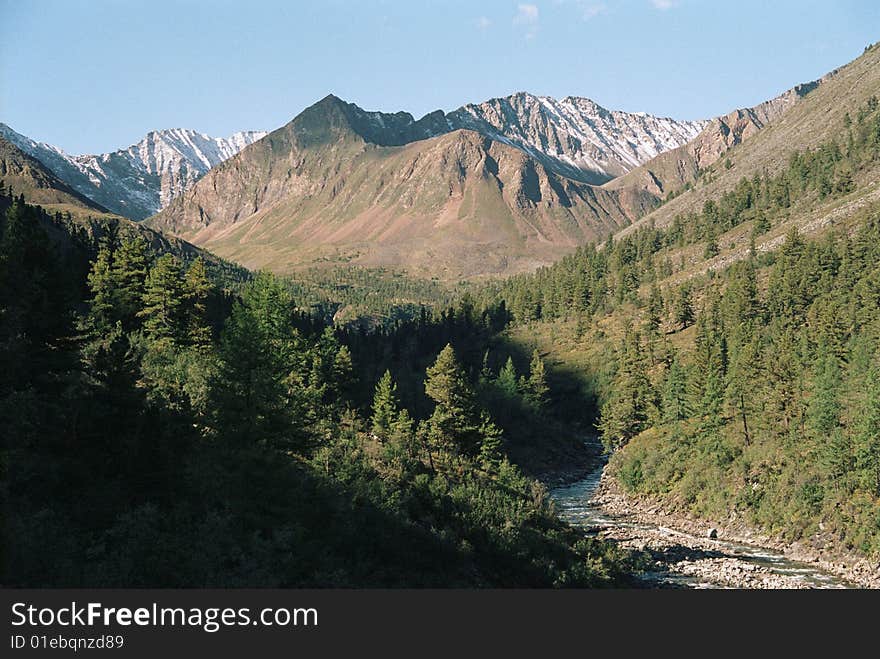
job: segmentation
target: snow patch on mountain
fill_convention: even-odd
[[[0,134],[23,151],[40,161],[74,189],[112,211],[137,220],[143,219],[159,211],[170,203],[171,199],[188,189],[211,168],[224,161],[267,134],[263,131],[243,131],[226,138],[216,138],[190,129],[173,129],[150,132],[138,143],[111,153],[95,155],[70,155],[55,146],[35,141],[18,133],[5,124],[0,123]]]
[[[607,110],[590,99],[570,96],[560,100],[521,92],[508,97],[492,99],[483,103],[466,105],[446,116],[451,126],[471,129],[511,144],[541,159],[544,164],[564,175],[592,183],[600,183],[625,173],[665,151],[681,146],[692,139],[707,125],[709,121],[682,121],[654,116],[644,112],[631,113]]]

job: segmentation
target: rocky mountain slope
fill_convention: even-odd
[[[451,127],[467,128],[522,149],[540,161],[549,169],[570,178],[592,184],[602,183],[627,172],[666,151],[682,146],[694,138],[707,125],[707,121],[679,121],[647,114],[609,111],[588,98],[568,97],[560,100],[521,92],[505,98],[492,99],[483,103],[466,105],[446,116]]]
[[[35,141],[14,131],[8,125],[0,124],[0,135],[24,152],[39,161],[72,189],[113,212],[137,220],[144,219],[165,207],[172,198],[190,187],[209,169],[237,153],[243,148],[264,136],[265,132],[249,131],[236,133],[228,138],[214,138],[188,129],[175,129],[150,132],[144,139],[128,148],[105,154],[72,156],[53,146]]]
[[[708,121],[680,121],[639,113],[609,111],[587,98],[567,97],[562,100],[521,92],[510,96],[467,105],[447,114],[437,110],[417,120],[407,112],[387,113],[365,111],[353,104],[340,101],[342,109],[351,124],[367,141],[384,146],[398,146],[461,129],[467,129],[519,149],[542,163],[548,170],[577,181],[594,184],[602,183],[627,172],[666,151],[682,146],[698,135]]]
[[[431,138],[411,140],[434,132],[439,115],[412,122],[403,114],[367,113],[330,95],[276,131],[214,169],[149,222],[150,226],[173,233],[246,265],[284,271],[311,264],[355,262],[368,265],[402,266],[416,273],[450,278],[532,269],[558,257],[587,240],[601,239],[646,211],[651,200],[623,191],[605,191],[560,175],[520,149],[471,130],[455,130]]]
[[[523,93],[464,106],[448,114],[438,110],[417,120],[407,112],[385,113],[366,111],[349,102],[339,105],[352,126],[368,142],[382,146],[399,146],[465,128],[520,149],[542,163],[550,171],[584,183],[602,183],[627,172],[660,153],[682,145],[697,134],[706,122],[679,121],[638,113],[608,111],[589,99],[570,97],[560,100]],[[174,197],[189,189],[207,171],[267,134],[259,131],[239,132],[227,138],[214,138],[192,130],[180,129],[153,131],[135,145],[107,154],[71,156],[55,146],[34,141],[0,122],[0,135],[42,163],[74,190],[114,212],[139,221],[165,208]]]
[[[0,136],[0,181],[6,191],[11,189],[15,197],[23,194],[29,203],[42,206],[49,212],[61,211],[76,214],[88,214],[92,213],[107,214],[107,210],[76,191],[59,179],[37,160],[22,151],[12,143]]]

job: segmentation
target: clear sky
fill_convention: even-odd
[[[109,151],[134,143],[151,129],[185,127],[220,136],[244,129],[275,129],[330,92],[370,110],[406,110],[417,116],[438,108],[445,110],[522,90],[558,97],[587,96],[605,107],[689,119],[704,118],[758,103],[798,83],[813,79],[861,54],[866,45],[880,39],[880,3],[876,0],[494,0],[485,2],[457,0],[291,0],[235,2],[223,0],[0,0],[0,119],[19,132],[77,154]]]

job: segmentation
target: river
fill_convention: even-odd
[[[851,588],[856,586],[839,577],[828,573],[811,564],[794,561],[774,550],[721,539],[711,539],[645,521],[643,516],[619,512],[609,513],[597,501],[596,495],[601,481],[604,464],[600,464],[588,475],[579,481],[551,489],[551,496],[561,517],[573,525],[583,528],[591,534],[615,540],[624,546],[643,550],[650,554],[654,567],[640,576],[651,587],[671,588]]]

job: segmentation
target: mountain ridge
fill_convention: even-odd
[[[299,114],[294,120],[215,168],[196,185],[147,222],[152,227],[171,232],[249,266],[283,271],[318,262],[354,262],[365,265],[393,265],[450,278],[529,269],[550,261],[586,240],[600,239],[631,221],[630,205],[642,203],[622,193],[605,191],[561,176],[516,147],[464,128],[401,145],[383,146],[368,140],[377,117],[352,116],[351,106],[330,95]],[[400,127],[412,134],[412,124],[404,117]],[[404,141],[406,133],[397,133],[385,141]]]
[[[0,123],[0,135],[48,168],[56,176],[80,194],[115,213],[137,220],[142,220],[160,210],[175,196],[192,185],[212,167],[238,152],[245,146],[265,135],[263,131],[240,131],[227,138],[215,138],[191,129],[167,129],[149,132],[137,143],[110,153],[98,154],[70,155],[57,147],[36,141],[17,132],[6,124]]]
[[[797,85],[775,97],[750,108],[739,108],[709,121],[698,135],[686,144],[664,152],[651,160],[619,177],[604,184],[607,189],[640,188],[659,198],[695,182],[701,172],[715,163],[730,149],[747,139],[780,117],[791,107],[837,73],[839,68],[814,81]]]

